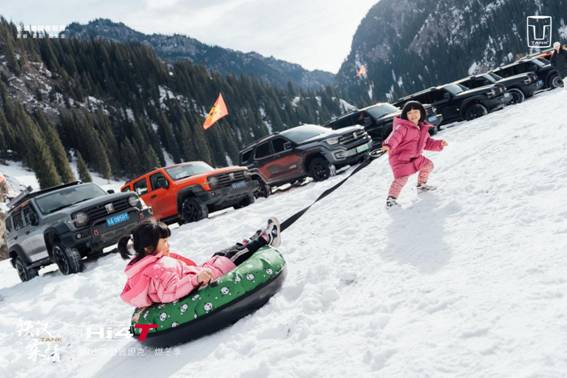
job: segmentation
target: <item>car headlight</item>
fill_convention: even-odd
[[[248,170],[244,170],[243,173],[244,177],[246,178],[250,178],[251,176],[250,172]]]
[[[339,137],[331,137],[333,138],[329,138],[324,141],[330,145],[334,145],[338,143],[339,141]]]
[[[73,221],[76,227],[82,227],[88,224],[89,219],[88,215],[84,212],[78,212],[80,213],[76,213],[73,217]]]
[[[496,96],[496,92],[494,88],[492,89],[490,89],[487,93],[488,97],[494,97]]]
[[[136,196],[130,196],[128,199],[129,205],[132,207],[141,207],[141,205],[140,198]]]
[[[209,177],[208,180],[209,186],[214,187],[218,184],[219,180],[217,177]]]

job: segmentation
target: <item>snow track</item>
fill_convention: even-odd
[[[455,125],[436,136],[450,142],[444,153],[428,153],[436,167],[429,182],[440,187],[438,191],[417,195],[412,178],[400,197],[403,208],[386,212],[384,202],[392,174],[385,158],[378,159],[313,208],[283,234],[282,251],[288,262],[288,277],[281,292],[262,309],[222,332],[159,354],[120,334],[111,339],[88,335],[89,327],[107,326],[112,332],[128,326],[132,310],[117,298],[125,281],[122,271],[125,263],[115,254],[88,264],[85,272],[64,278],[56,270],[24,284],[17,284],[16,274],[7,261],[0,264],[0,375],[15,377],[65,377],[88,376],[111,377],[349,377],[564,377],[567,373],[567,187],[567,122],[562,112],[567,102],[567,90],[555,90],[474,121]],[[322,183],[314,183],[260,200],[250,207],[174,229],[171,248],[202,262],[213,252],[251,234],[271,214],[283,219],[309,204],[324,190],[345,177],[340,175]],[[46,324],[53,336],[62,341],[50,344],[22,331],[25,324]],[[34,349],[44,354],[32,361]],[[56,344],[50,357],[48,347]]]

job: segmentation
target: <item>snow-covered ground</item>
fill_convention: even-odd
[[[437,167],[429,183],[439,185],[439,191],[418,196],[412,182],[401,195],[402,209],[385,211],[384,203],[391,176],[386,158],[378,159],[313,208],[283,235],[282,251],[288,262],[289,274],[282,290],[262,309],[217,334],[171,349],[147,350],[126,335],[132,310],[118,298],[125,281],[122,271],[126,262],[111,254],[87,265],[86,272],[64,277],[55,270],[29,282],[21,284],[7,261],[0,263],[0,376],[13,377],[340,377],[567,377],[567,163],[567,119],[561,115],[567,101],[567,90],[555,90],[472,122],[455,125],[438,135],[450,143],[443,153],[429,153]],[[277,194],[239,211],[228,211],[207,220],[174,228],[171,240],[173,249],[202,262],[213,252],[251,234],[270,215],[284,219],[316,198],[323,190],[344,177],[340,175],[322,183],[314,183]]]

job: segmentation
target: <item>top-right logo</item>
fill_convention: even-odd
[[[547,48],[551,47],[552,43],[552,16],[527,16],[527,42],[529,48]]]

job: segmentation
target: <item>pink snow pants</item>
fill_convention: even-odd
[[[396,198],[398,198],[399,195],[404,186],[406,185],[410,176],[406,176],[395,179],[392,183],[389,192],[389,196]],[[419,172],[418,177],[418,184],[425,184],[430,174],[434,167],[432,161],[426,158],[423,158],[427,161]]]

